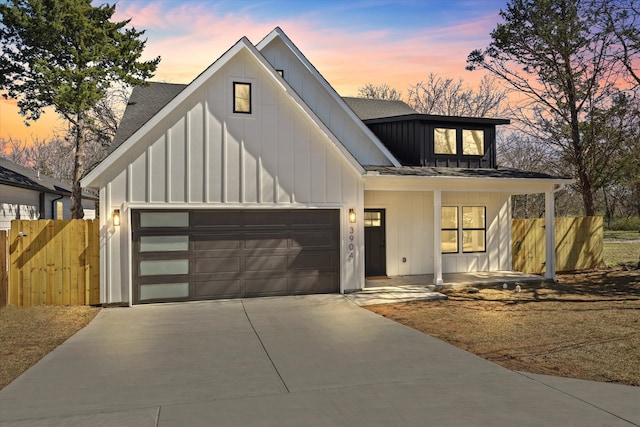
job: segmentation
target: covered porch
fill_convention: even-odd
[[[380,255],[373,259],[386,268],[373,271],[365,264],[365,276],[392,276],[389,286],[396,286],[399,280],[408,285],[414,285],[416,280],[422,285],[443,285],[492,283],[509,280],[541,280],[540,276],[527,277],[512,271],[511,196],[515,194],[540,193],[545,194],[546,271],[544,279],[555,279],[554,226],[554,192],[559,184],[564,184],[566,180],[537,174],[499,170],[465,170],[441,168],[376,168],[365,175],[365,189],[364,206],[365,214],[377,214],[381,221],[371,221],[372,225],[382,224],[381,238],[368,240],[367,216],[365,215],[365,247],[366,261],[370,260],[372,251],[379,247]],[[365,288],[386,286],[383,280],[365,280]],[[383,242],[375,247],[370,243]]]

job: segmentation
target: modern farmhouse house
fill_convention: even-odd
[[[553,245],[553,191],[568,179],[496,167],[495,130],[507,120],[421,115],[402,102],[341,98],[279,27],[255,46],[244,37],[187,86],[155,83],[134,90],[110,155],[84,178],[82,185],[99,191],[101,228],[101,298],[103,303],[140,303],[276,295],[348,292],[364,288],[366,276],[433,274],[435,284],[443,284],[443,273],[511,270],[511,234],[510,195],[526,193],[546,194],[547,245]],[[555,277],[554,250],[547,250],[547,277]]]

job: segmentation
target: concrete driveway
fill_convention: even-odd
[[[142,306],[104,309],[93,322],[0,392],[0,426],[109,426],[366,426],[467,425],[514,426],[568,425],[595,426],[640,425],[640,388],[523,374],[509,371],[464,351],[369,312],[340,295],[320,295]]]

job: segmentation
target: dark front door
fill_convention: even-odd
[[[385,214],[385,209],[365,209],[364,215],[365,235],[365,276],[386,276],[386,271]]]

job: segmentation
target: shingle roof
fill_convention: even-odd
[[[434,177],[453,177],[480,178],[484,177],[491,178],[507,178],[530,179],[571,179],[566,177],[556,176],[544,173],[524,171],[510,168],[487,169],[471,169],[438,167],[426,167],[406,166],[400,167],[378,166],[364,166],[366,171],[376,172],[381,175],[392,176],[411,176]]]
[[[120,145],[141,127],[187,86],[186,84],[176,84],[155,82],[151,82],[145,86],[135,86],[130,97],[122,119],[110,148],[111,152]]]
[[[58,181],[48,176],[39,173],[32,169],[21,166],[5,158],[0,157],[0,184],[29,189],[41,192],[51,193],[63,195],[70,195],[72,191],[72,185]],[[83,198],[94,200],[98,200],[98,197],[87,191],[83,190]]]
[[[111,152],[120,145],[141,127],[186,87],[186,84],[175,84],[155,82],[150,82],[145,86],[138,86],[134,87],[122,119],[110,148]],[[404,102],[384,100],[345,97],[344,100],[361,120],[412,114],[418,113]]]
[[[343,99],[351,109],[355,112],[358,117],[362,120],[399,116],[411,114],[417,114],[417,111],[402,101],[383,100],[351,97],[343,97]]]

